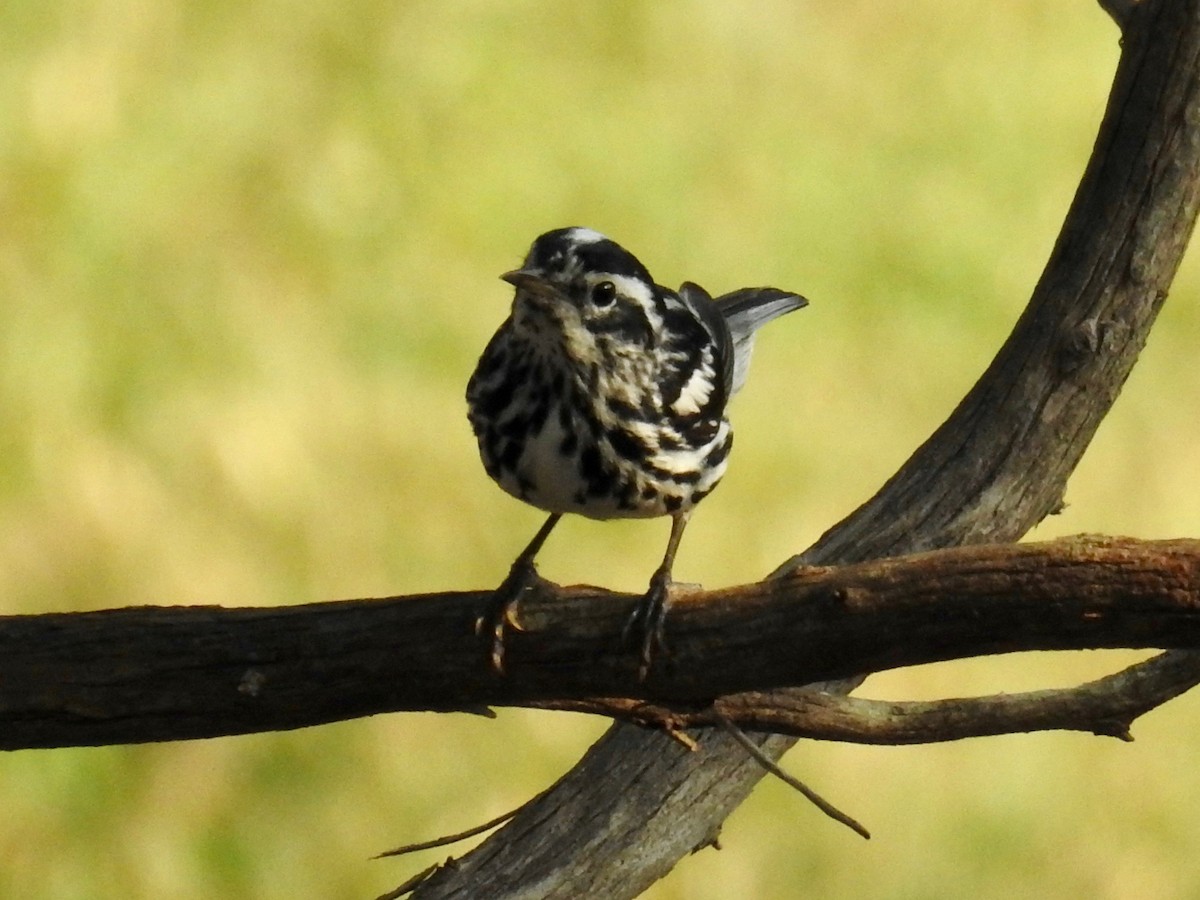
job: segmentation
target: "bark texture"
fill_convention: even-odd
[[[490,595],[466,594],[313,604],[284,608],[151,607],[0,619],[0,749],[174,740],[298,727],[383,712],[458,709],[484,712],[498,704],[586,711],[667,729],[716,725],[720,715],[751,729],[844,739],[855,730],[880,742],[950,739],[973,727],[985,733],[1006,721],[1090,727],[1096,711],[1067,704],[1039,719],[1013,702],[962,704],[952,710],[918,704],[873,706],[818,692],[774,689],[863,672],[975,655],[1026,650],[1115,647],[1200,648],[1200,542],[1077,538],[1031,545],[984,545],[836,567],[810,567],[766,582],[696,595],[672,611],[672,663],[644,683],[635,678],[636,656],[619,638],[636,597],[545,585],[523,616],[529,630],[513,637],[508,676],[494,677],[468,624]],[[1111,684],[1101,699],[1142,708],[1149,695],[1124,696]]]

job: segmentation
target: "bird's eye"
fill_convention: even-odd
[[[616,300],[616,289],[614,284],[609,281],[604,281],[595,285],[592,290],[592,301],[598,307],[605,307],[610,305]]]

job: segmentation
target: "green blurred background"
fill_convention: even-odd
[[[757,579],[863,501],[952,408],[1002,341],[1030,294],[1088,155],[1118,54],[1118,31],[1094,3],[658,2],[183,3],[178,0],[15,1],[0,7],[0,612],[27,613],[151,603],[277,604],[495,585],[541,519],[487,481],[465,419],[462,389],[483,344],[505,314],[511,290],[497,279],[545,228],[584,223],[623,241],[668,285],[689,277],[717,291],[763,281],[805,292],[813,306],[764,332],[750,385],[734,407],[739,443],[726,481],[689,528],[676,574],[714,586]],[[15,752],[0,759],[0,898],[366,898],[447,854],[369,862],[381,849],[469,827],[520,803],[567,769],[606,725],[580,716],[503,712],[497,721],[450,715],[388,716],[289,733],[144,747]],[[764,783],[725,826],[722,850],[690,856],[648,898],[1194,897],[1200,895],[1200,705],[1188,696],[1140,722],[1135,745],[1075,735],[1011,737],[905,750],[802,743],[785,764],[874,830],[866,844],[776,783]],[[1140,364],[1068,489],[1069,507],[1033,537],[1096,531],[1151,537],[1200,535],[1196,254],[1191,255]],[[1069,684],[1130,662],[1131,653],[991,659],[888,674],[869,681],[865,696],[930,697]],[[640,590],[659,558],[668,524],[565,522],[540,558],[547,577]]]

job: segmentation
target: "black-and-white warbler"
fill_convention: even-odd
[[[518,628],[516,603],[535,579],[534,558],[563,513],[575,513],[596,519],[672,516],[672,525],[665,555],[629,625],[641,636],[640,677],[646,677],[654,651],[661,648],[674,556],[692,509],[715,488],[725,471],[733,437],[725,406],[745,381],[755,331],[769,321],[808,304],[802,296],[772,288],[744,288],[714,299],[696,284],[684,283],[677,292],[657,285],[637,258],[601,234],[587,228],[563,228],[538,236],[520,268],[501,277],[516,287],[512,311],[486,347],[466,390],[470,418],[486,471],[507,493],[551,513],[496,592],[492,616],[479,624],[491,635],[491,665],[502,672],[505,629]]]

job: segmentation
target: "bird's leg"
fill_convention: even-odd
[[[639,602],[625,628],[626,635],[641,633],[641,648],[638,674],[639,680],[644,681],[648,675],[652,660],[656,652],[667,653],[664,630],[666,614],[670,601],[673,562],[683,533],[690,515],[690,510],[672,514],[672,525],[667,547],[661,564],[652,577],[646,594]]]
[[[517,606],[525,591],[535,584],[537,577],[534,559],[562,515],[554,512],[548,518],[528,545],[514,561],[507,576],[493,594],[488,611],[476,621],[476,634],[491,634],[490,661],[491,667],[499,674],[504,674],[504,640],[506,629],[523,630],[517,618]]]

